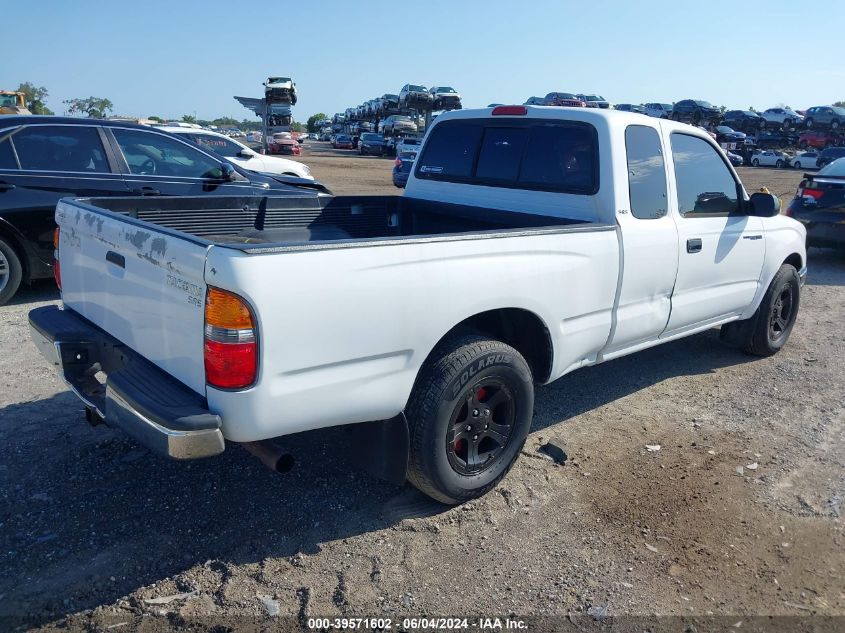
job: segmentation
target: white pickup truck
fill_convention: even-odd
[[[203,457],[223,452],[226,440],[243,444],[277,470],[289,466],[276,437],[337,424],[367,429],[365,446],[373,460],[382,455],[385,476],[406,479],[433,498],[455,504],[488,492],[509,471],[531,427],[535,388],[571,371],[721,325],[722,338],[754,355],[774,354],[785,344],[795,321],[805,272],[805,228],[780,212],[778,199],[766,193],[747,194],[724,154],[705,131],[680,123],[610,110],[520,106],[443,113],[428,132],[403,196],[357,196],[63,199],[57,207],[57,266],[63,305],[35,309],[29,314],[33,339],[86,405],[89,421],[118,426],[151,448],[176,458]]]

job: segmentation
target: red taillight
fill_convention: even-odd
[[[61,275],[59,257],[60,229],[57,226],[54,230],[53,238],[54,252],[53,275],[60,292],[61,290]]]
[[[204,349],[206,380],[209,385],[226,389],[239,389],[247,387],[255,381],[257,362],[256,346],[255,342],[247,343],[227,343],[210,340],[206,337]]]
[[[214,387],[229,389],[243,389],[253,384],[257,377],[258,364],[257,345],[254,320],[248,304],[240,297],[232,293],[215,288],[209,288],[206,296],[204,362],[207,383]]]
[[[810,197],[816,200],[820,199],[824,193],[822,190],[810,188],[804,188],[801,194],[802,198]]]
[[[512,115],[527,115],[527,107],[518,105],[513,105],[511,106],[499,106],[495,107],[492,111],[492,115],[501,115],[505,116]]]
[[[402,165],[402,160],[399,158],[398,157],[395,161],[395,166],[397,167],[401,167]]]

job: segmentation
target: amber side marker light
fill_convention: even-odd
[[[205,306],[205,324],[204,363],[207,383],[211,386],[223,389],[241,389],[251,386],[257,378],[258,363],[256,330],[251,310],[245,300],[233,293],[211,287],[207,291]]]

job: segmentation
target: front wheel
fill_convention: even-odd
[[[801,164],[800,161],[795,161],[797,162],[793,163],[793,167],[796,169],[800,169],[801,168]]]
[[[800,278],[794,266],[784,263],[774,277],[758,309],[750,319],[730,323],[722,327],[721,338],[737,345],[747,353],[759,356],[770,356],[778,352],[787,342],[796,320],[800,303]]]
[[[505,343],[478,335],[467,335],[452,338],[439,345],[423,367],[414,388],[406,410],[410,433],[408,480],[423,493],[443,503],[458,504],[483,495],[494,487],[508,472],[518,456],[528,434],[533,414],[534,391],[531,370],[520,353]]]
[[[776,167],[778,168],[782,168],[783,166],[783,161],[779,159],[778,159],[775,164]]]
[[[751,162],[752,166],[757,167],[759,166],[759,160],[755,158]]]
[[[840,126],[840,121],[836,120],[833,120],[830,125],[831,130],[838,130]]]
[[[814,122],[812,118],[806,118],[805,121],[805,126],[807,129],[811,129],[813,126],[813,125]]]

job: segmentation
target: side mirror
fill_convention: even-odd
[[[773,217],[779,214],[781,206],[780,199],[776,196],[769,193],[755,192],[750,197],[749,202],[751,215],[758,217]]]
[[[222,163],[221,168],[221,180],[230,182],[238,180],[238,173],[232,165],[228,163]]]
[[[239,151],[237,155],[240,157],[245,158],[249,158],[255,155],[254,151],[250,149],[244,148]]]

